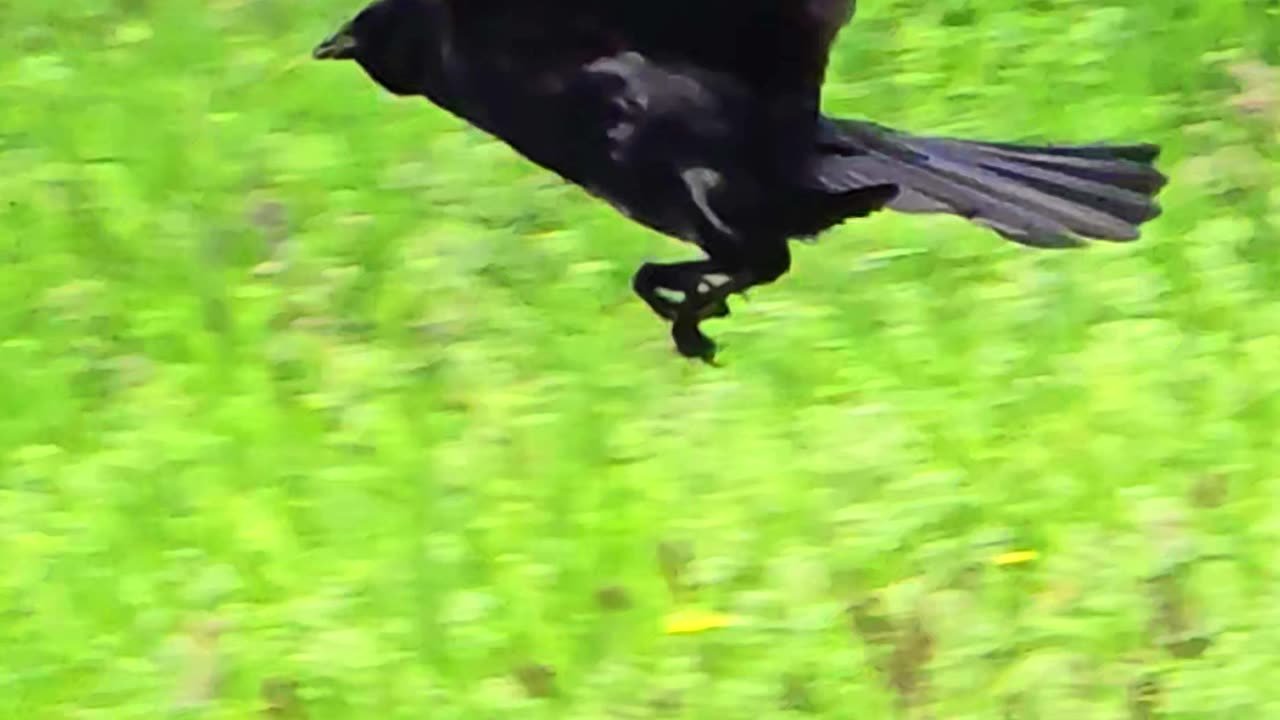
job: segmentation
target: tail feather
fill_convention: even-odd
[[[981,141],[965,141],[971,144],[995,151],[1004,151],[1014,155],[1024,155],[1045,154],[1061,157],[1072,157],[1081,159],[1108,160],[1118,158],[1141,164],[1150,164],[1160,156],[1160,149],[1158,145],[1147,143],[1124,145],[1095,144],[1087,145],[1050,145],[1040,146],[1003,142]]]
[[[1038,247],[1069,247],[1081,244],[1080,238],[1117,241],[1136,240],[1139,226],[1161,215],[1155,196],[1168,180],[1152,166],[1159,154],[1158,146],[1147,144],[1117,145],[1037,146],[914,136],[867,122],[835,121],[827,125],[821,152],[812,169],[812,181],[827,192],[844,192],[854,188],[893,182],[901,189],[886,207],[906,213],[943,213],[961,216],[989,227],[1015,242]]]
[[[1151,167],[1160,154],[1159,146],[1152,145],[1107,145],[1051,146],[1040,147],[939,139],[933,141],[962,142],[1004,159],[1070,175],[1077,178],[1108,184],[1146,194],[1158,192],[1166,182],[1162,174],[1153,172]]]

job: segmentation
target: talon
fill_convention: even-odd
[[[702,360],[708,364],[715,365],[716,344],[704,334],[700,330],[697,325],[677,320],[674,324],[672,330],[672,336],[678,352],[685,357]]]

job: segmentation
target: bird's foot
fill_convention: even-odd
[[[672,335],[677,351],[686,358],[699,359],[712,366],[716,366],[715,357],[717,348],[716,344],[701,331],[696,322],[692,323],[678,319],[673,323]]]

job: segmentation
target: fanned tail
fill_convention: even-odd
[[[857,188],[893,183],[900,189],[886,207],[905,213],[942,213],[960,216],[991,228],[1012,241],[1033,247],[1054,248],[1079,246],[1082,238],[1122,242],[1137,239],[1140,226],[1162,214],[1155,198],[1168,179],[1153,166],[1161,149],[1152,144],[1039,146],[915,136],[868,122],[825,119],[819,154],[810,168],[810,179],[816,188],[839,194]]]

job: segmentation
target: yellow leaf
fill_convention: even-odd
[[[677,610],[665,618],[665,634],[695,634],[723,628],[739,624],[739,618],[721,613],[695,609]]]
[[[1024,564],[1032,562],[1039,558],[1039,553],[1032,550],[1023,550],[1007,552],[996,556],[991,560],[995,565],[1002,566],[1007,566]]]

